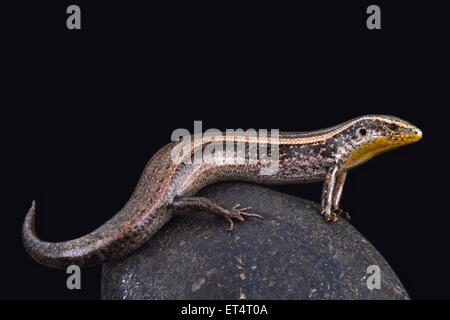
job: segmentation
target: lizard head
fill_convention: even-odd
[[[357,118],[352,121],[353,123],[346,132],[346,139],[350,148],[344,163],[345,167],[349,168],[357,166],[382,153],[417,141],[422,138],[422,131],[411,123],[393,116],[379,115],[369,115]]]

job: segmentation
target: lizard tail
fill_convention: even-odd
[[[70,265],[77,265],[81,267],[91,266],[114,258],[120,258],[132,252],[148,240],[146,229],[148,227],[146,214],[140,215],[140,219],[136,221],[130,221],[129,214],[130,208],[125,207],[109,220],[95,230],[81,237],[72,240],[60,242],[47,242],[40,239],[35,232],[35,214],[36,204],[34,200],[25,218],[22,229],[22,239],[25,249],[32,258],[43,265],[56,268],[66,268]]]

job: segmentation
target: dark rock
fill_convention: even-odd
[[[211,186],[202,191],[201,195],[217,201],[228,208],[239,202],[242,207],[253,206],[253,211],[264,216],[264,221],[247,217],[245,222],[236,222],[234,230],[230,232],[226,231],[228,224],[225,220],[205,213],[196,213],[175,217],[147,244],[129,257],[104,264],[102,276],[102,299],[409,299],[407,293],[391,268],[381,255],[356,229],[343,219],[339,219],[337,223],[327,223],[319,214],[320,207],[315,203],[255,185],[236,183],[224,183]],[[368,290],[366,268],[371,265],[379,265],[381,272],[381,289]]]

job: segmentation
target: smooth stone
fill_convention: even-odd
[[[319,213],[321,207],[313,202],[278,192],[262,186],[242,183],[222,183],[213,185],[201,191],[199,195],[215,200],[227,207],[238,203],[243,207],[251,206],[253,212],[263,215],[265,220],[247,217],[244,222],[235,221],[234,231],[226,231],[229,225],[224,219],[200,212],[175,217],[160,230],[154,238],[130,256],[103,264],[101,299],[409,299],[408,295],[397,276],[382,255],[348,222],[341,218],[335,223],[326,222]],[[367,268],[372,265],[380,266],[381,273],[381,289],[369,289],[367,285]]]

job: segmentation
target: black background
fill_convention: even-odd
[[[46,241],[59,241],[78,237],[95,229],[120,209],[130,195],[148,159],[169,140],[173,129],[185,128],[193,132],[193,120],[203,120],[203,128],[278,128],[283,131],[301,131],[322,128],[368,113],[392,114],[408,120],[423,130],[424,138],[416,144],[385,154],[350,172],[346,184],[342,206],[352,214],[352,224],[375,245],[395,270],[411,297],[416,299],[449,298],[448,227],[450,220],[444,174],[448,167],[444,154],[448,146],[449,37],[447,11],[430,1],[414,3],[409,1],[377,2],[382,12],[382,30],[369,31],[366,27],[366,7],[375,2],[317,1],[292,6],[256,3],[252,5],[171,4],[163,8],[136,2],[84,2],[30,3],[2,4],[0,22],[1,35],[1,169],[1,299],[94,299],[100,297],[101,266],[84,269],[82,275],[82,290],[67,291],[65,271],[43,267],[26,255],[20,239],[20,227],[32,200],[37,200],[36,231]],[[276,189],[316,201],[320,198],[321,184],[280,187]],[[69,31],[66,27],[66,7],[77,3],[82,9],[82,31]]]

